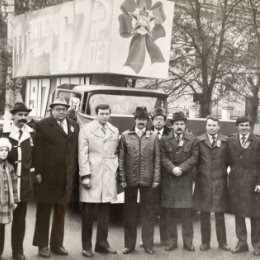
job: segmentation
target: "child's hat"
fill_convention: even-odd
[[[1,139],[0,137],[0,148],[3,147],[7,147],[9,151],[11,150],[12,146],[8,138],[6,138],[2,137]]]

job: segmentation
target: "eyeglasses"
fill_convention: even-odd
[[[68,109],[66,108],[55,108],[55,112],[56,111],[60,113],[63,112],[67,112]]]

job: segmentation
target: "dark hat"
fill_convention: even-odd
[[[63,97],[58,97],[53,101],[54,102],[50,104],[50,108],[51,108],[56,105],[62,105],[68,108],[71,106],[69,105],[68,104],[65,98]]]
[[[236,124],[238,127],[238,124],[248,122],[249,122],[251,126],[252,122],[250,118],[246,116],[243,116],[238,118],[237,117]]]
[[[146,107],[144,106],[140,106],[142,107],[136,107],[135,113],[134,114],[135,118],[147,118],[147,119],[149,118],[149,114]]]
[[[156,107],[158,108],[154,108],[151,112],[151,117],[153,118],[157,116],[164,116],[162,117],[166,118],[166,111],[165,109],[161,107]]]
[[[184,113],[180,111],[181,112],[177,112],[173,113],[173,116],[171,120],[170,119],[171,123],[173,123],[177,121],[185,121],[185,123],[187,119],[184,114]]]
[[[22,102],[19,102],[15,103],[15,104],[12,110],[10,110],[11,114],[14,114],[18,112],[28,112],[28,113],[32,111],[32,110],[27,108],[25,104]]]

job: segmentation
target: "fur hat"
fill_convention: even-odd
[[[7,147],[9,151],[11,150],[12,146],[8,138],[2,137],[0,139],[0,148],[3,147]]]
[[[149,114],[146,107],[144,106],[140,106],[142,107],[136,107],[135,113],[134,114],[135,118],[147,118],[147,119],[149,118]]]
[[[153,120],[155,118],[153,117],[159,116],[163,116],[166,120],[167,115],[166,117],[166,111],[165,109],[161,107],[156,107],[158,108],[154,108],[151,112],[151,116]]]
[[[177,121],[185,121],[186,123],[187,119],[184,114],[184,113],[180,111],[181,112],[178,112],[174,113],[172,119],[170,120],[172,124],[173,123]]]
[[[31,109],[28,109],[26,106],[23,102],[19,102],[15,103],[15,104],[12,110],[9,111],[11,112],[9,113],[14,114],[18,112],[29,112],[27,113],[31,112]]]
[[[58,97],[56,98],[55,99],[50,105],[50,109],[51,108],[56,105],[62,105],[68,108],[71,106],[69,105],[68,104],[65,98],[63,97]]]

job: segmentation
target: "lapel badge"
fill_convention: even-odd
[[[182,140],[181,139],[178,146],[181,147],[184,145],[184,141]]]
[[[33,140],[31,136],[30,139],[30,146],[34,146]]]
[[[70,129],[73,134],[74,131],[74,127],[72,126],[71,125]]]
[[[221,140],[217,140],[216,145],[219,149],[221,146]]]
[[[249,149],[248,148],[250,144],[250,141],[247,141],[244,146],[243,148],[245,149]]]

